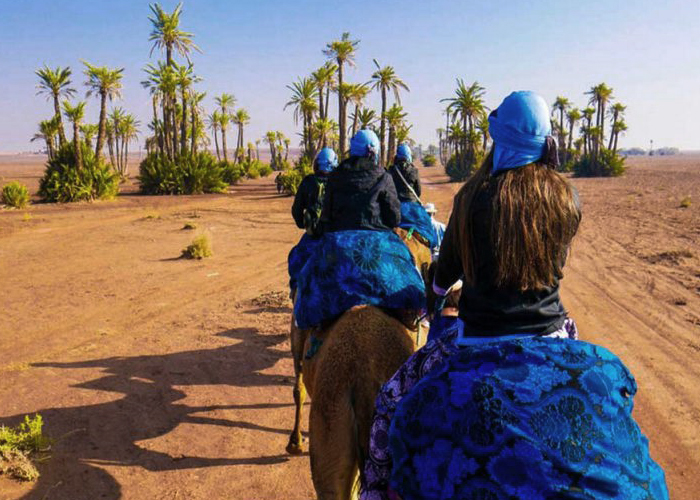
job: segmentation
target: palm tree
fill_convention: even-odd
[[[462,121],[461,127],[462,133],[462,143],[461,148],[463,153],[466,153],[472,143],[468,140],[473,134],[475,121],[485,114],[487,109],[483,101],[483,97],[485,90],[475,81],[468,87],[464,84],[463,80],[459,79],[457,81],[456,97],[443,99],[440,102],[449,102],[447,109],[448,117],[451,114],[453,118],[460,114]]]
[[[193,49],[201,53],[201,51],[192,40],[194,34],[179,30],[180,16],[182,9],[182,3],[178,4],[174,11],[170,14],[165,11],[157,3],[149,6],[154,16],[149,18],[153,28],[150,35],[149,40],[153,42],[150,54],[157,48],[161,50],[165,50],[166,56],[166,63],[169,67],[173,61],[172,56],[174,50],[187,59],[188,63],[190,63],[189,55]]]
[[[614,137],[613,147],[612,148],[613,154],[617,154],[616,153],[618,146],[618,138],[619,134],[627,130],[627,126],[624,120],[620,119],[616,121],[612,127],[612,137]]]
[[[255,141],[256,157],[257,160],[260,161],[260,158],[259,145],[261,141],[260,139],[256,139]]]
[[[586,122],[585,126],[581,127],[581,131],[584,137],[584,154],[588,154],[591,149],[590,131],[592,123],[592,119],[595,113],[595,109],[591,107],[588,107],[582,110],[582,114],[583,118]]]
[[[388,161],[388,154],[385,148],[386,128],[387,96],[387,91],[393,91],[397,105],[401,103],[399,91],[402,89],[410,91],[409,87],[397,76],[393,67],[389,66],[381,67],[375,58],[373,61],[377,69],[371,77],[372,88],[381,92],[382,106],[379,138],[380,140],[380,165],[386,165]]]
[[[122,177],[128,177],[128,146],[130,142],[138,138],[138,127],[140,123],[132,114],[125,114],[121,120],[118,132],[121,138],[122,149],[120,166],[119,167],[119,171]]]
[[[388,125],[389,130],[388,139],[387,159],[386,164],[388,164],[390,160],[389,155],[396,151],[396,131],[404,122],[404,120],[407,115],[401,106],[395,103],[384,114],[384,118]]]
[[[323,50],[324,55],[335,61],[338,67],[338,89],[339,119],[340,147],[339,156],[342,161],[345,151],[346,139],[345,135],[346,129],[346,122],[344,101],[344,97],[342,93],[343,77],[343,69],[346,62],[349,66],[354,66],[354,60],[355,52],[360,40],[350,40],[350,32],[344,32],[340,40],[331,41],[326,46],[327,48]]]
[[[55,116],[49,120],[44,120],[39,123],[39,131],[29,140],[32,142],[39,140],[44,140],[46,144],[47,152],[49,160],[53,159],[55,152],[55,137],[58,133],[58,121]]]
[[[218,141],[218,131],[219,125],[221,121],[220,116],[220,111],[215,111],[208,116],[207,120],[209,127],[213,132],[215,143],[216,153],[218,162],[222,160],[221,159]]]
[[[80,132],[79,134],[80,123],[84,117],[86,102],[82,101],[79,102],[73,107],[68,100],[63,102],[63,107],[65,115],[73,124],[73,130],[74,134],[73,139],[74,151],[77,169],[81,170],[83,165],[82,158],[82,150],[80,142]]]
[[[312,156],[314,157],[321,148],[327,147],[333,133],[337,131],[338,125],[333,119],[318,119],[312,126],[312,136],[316,145]]]
[[[486,152],[489,138],[489,124],[487,115],[484,113],[479,117],[475,127],[478,130],[482,137],[482,151]]]
[[[271,160],[271,167],[274,171],[277,169],[276,154],[276,146],[277,134],[273,131],[268,131],[264,137],[264,141],[268,144],[270,148]]]
[[[62,68],[58,66],[54,71],[46,65],[35,72],[39,79],[38,89],[37,94],[46,94],[47,99],[52,98],[54,105],[54,116],[57,120],[58,124],[58,128],[59,146],[65,145],[66,139],[61,116],[60,101],[61,98],[70,98],[76,93],[75,89],[71,88],[71,71],[69,67]]]
[[[331,61],[327,61],[324,65],[312,73],[311,77],[318,90],[319,110],[319,119],[327,119],[328,102],[330,91],[333,86],[335,79],[335,75],[339,67]],[[325,93],[325,106],[324,103],[324,91]]]
[[[610,140],[608,145],[608,149],[612,149],[613,145],[613,136],[615,136],[615,143],[617,134],[615,134],[615,129],[618,122],[624,117],[624,113],[626,110],[626,106],[619,102],[612,105],[610,109],[611,121],[611,132]],[[624,130],[626,130],[626,126],[625,124]],[[615,150],[617,149],[615,146]]]
[[[559,135],[558,139],[560,151],[564,149],[565,136],[565,130],[564,115],[567,110],[571,107],[571,103],[568,98],[561,96],[557,96],[554,103],[553,108],[553,112],[558,111],[560,115],[559,120]]]
[[[206,92],[193,92],[191,95],[191,123],[192,127],[191,136],[191,149],[192,153],[196,153],[198,140],[202,135],[202,131],[200,114],[202,111],[201,103],[206,96]]]
[[[290,106],[294,106],[294,118],[295,124],[298,124],[300,116],[302,120],[303,130],[302,136],[305,153],[308,156],[312,154],[313,147],[310,130],[313,122],[313,117],[318,108],[316,100],[319,91],[311,78],[300,78],[291,85],[286,85],[292,92],[292,98],[285,104],[284,109]]]
[[[94,66],[84,60],[83,62],[87,69],[84,72],[89,80],[84,84],[88,87],[87,98],[94,94],[100,98],[100,112],[98,126],[98,134],[95,154],[98,163],[101,157],[103,143],[105,136],[106,110],[106,105],[107,99],[112,100],[116,97],[121,97],[122,79],[124,68],[114,69],[110,69],[105,66],[99,67]]]
[[[112,165],[115,169],[119,170],[121,161],[119,154],[120,148],[119,142],[120,140],[120,128],[122,120],[125,116],[125,111],[121,108],[114,108],[108,116],[106,126],[106,136],[108,148]]]
[[[201,81],[200,77],[194,75],[192,64],[188,66],[180,65],[175,64],[175,74],[176,84],[180,87],[181,97],[182,115],[180,137],[180,150],[181,154],[185,153],[187,146],[187,123],[188,119],[187,108],[188,97],[190,93],[191,86],[195,83]]]
[[[372,129],[374,124],[376,121],[376,113],[374,110],[367,108],[362,108],[357,114],[359,125],[359,129],[363,130],[366,129]]]
[[[566,161],[569,162],[569,156],[568,152],[572,149],[573,134],[574,128],[577,123],[582,117],[581,112],[576,108],[567,111],[567,119],[569,127],[569,134]]]
[[[215,101],[220,108],[221,112],[219,116],[219,125],[222,137],[222,145],[224,161],[228,163],[227,155],[226,132],[228,124],[230,120],[229,108],[233,107],[235,103],[235,99],[233,95],[224,93],[221,96],[215,97]]]
[[[237,161],[242,161],[244,150],[244,139],[243,132],[244,126],[250,122],[250,117],[248,113],[245,109],[241,108],[232,116],[232,122],[238,126],[238,133],[236,151],[235,156]]]
[[[365,99],[370,91],[370,87],[366,84],[350,84],[347,88],[347,97],[349,101],[355,105],[353,116],[353,120],[351,137],[354,136],[357,130],[358,120],[358,110],[362,107],[364,99]]]
[[[84,124],[79,128],[85,144],[88,149],[92,149],[92,139],[97,135],[98,131],[98,126],[95,124]]]
[[[613,89],[609,87],[604,83],[599,84],[594,86],[587,92],[584,94],[590,95],[589,104],[596,106],[596,126],[598,129],[598,139],[600,143],[603,143],[605,137],[604,132],[604,123],[605,109],[607,104],[612,98]]]

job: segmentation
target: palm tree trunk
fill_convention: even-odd
[[[572,147],[573,135],[574,122],[570,120],[569,133],[569,137],[567,150],[565,156],[565,162],[569,162],[569,151],[570,151]]]
[[[319,87],[319,119],[323,120],[324,118],[325,120],[324,107],[324,96],[323,87]]]
[[[228,163],[227,152],[226,133],[226,129],[222,127],[221,129],[222,139],[222,145],[224,161]]]
[[[180,146],[181,150],[181,154],[184,154],[186,150],[187,138],[187,102],[185,89],[183,88],[181,93],[182,107],[181,137],[181,144]]]
[[[326,87],[325,110],[324,108],[324,117],[328,117],[329,100],[330,94],[330,86],[331,88],[330,82]]]
[[[386,165],[385,154],[385,143],[386,121],[386,100],[387,102],[386,93],[386,88],[382,86],[381,90],[382,106],[382,111],[380,125],[380,153],[379,164],[382,166]]]
[[[49,160],[53,159],[54,154],[53,151],[53,144],[54,138],[52,137],[48,137],[46,138],[45,139],[47,148],[47,152]]]
[[[214,134],[215,144],[217,159],[219,161],[221,161],[220,150],[219,151],[218,135],[217,128],[214,128]]]
[[[343,61],[338,58],[338,91],[339,113],[339,157],[341,161],[344,158],[346,142],[346,132],[345,113],[344,98],[342,90],[343,86]]]
[[[59,101],[59,97],[57,93],[53,93],[54,101],[54,106],[55,114],[58,118],[58,128],[59,146],[62,147],[66,143],[66,139],[65,134],[60,108]]]
[[[124,154],[125,159],[124,172],[124,177],[128,176],[128,141],[125,141],[124,146],[125,153]]]
[[[610,141],[609,139],[608,149],[611,149],[613,145],[613,137],[615,134],[615,128],[617,120],[617,115],[613,116],[613,122],[611,130]]]
[[[355,135],[357,131],[358,117],[359,108],[359,104],[356,104],[355,107],[354,117],[353,121],[352,130],[352,136],[354,136]]]
[[[178,135],[179,131],[179,126],[177,112],[177,101],[176,96],[174,93],[171,98],[172,125],[173,141],[172,149],[174,158],[177,154],[179,149],[180,144]]]
[[[74,144],[76,163],[78,171],[82,170],[83,163],[82,160],[82,150],[80,146],[79,133],[79,124],[76,119],[73,124],[74,132],[73,144]]]
[[[191,150],[193,154],[196,154],[198,127],[196,109],[197,108],[193,105],[191,112],[191,128],[192,126],[191,135]]]
[[[99,162],[101,158],[103,143],[105,137],[106,121],[106,103],[107,97],[106,92],[100,92],[101,101],[100,110],[98,130],[98,136],[96,145],[96,149],[95,153],[97,162]]]

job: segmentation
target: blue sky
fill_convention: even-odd
[[[652,138],[657,146],[675,146],[684,149],[700,149],[700,2],[694,0],[649,1],[645,0],[566,0],[514,1],[394,0],[341,2],[319,1],[235,1],[185,0],[181,28],[193,33],[204,54],[194,54],[195,72],[204,79],[199,88],[208,92],[205,108],[213,110],[213,96],[229,91],[252,116],[245,140],[258,138],[267,130],[281,130],[292,138],[297,131],[290,110],[282,111],[290,93],[285,86],[324,63],[324,45],[346,31],[359,40],[356,68],[347,71],[348,81],[367,82],[374,66],[371,59],[392,65],[412,90],[401,97],[416,141],[425,144],[437,142],[435,129],[445,124],[440,99],[452,95],[457,77],[469,82],[476,80],[485,87],[487,104],[494,108],[511,90],[534,89],[551,103],[557,95],[565,95],[581,108],[586,104],[585,90],[602,81],[613,87],[615,98],[627,105],[628,134],[621,139],[621,146],[647,146]],[[75,86],[84,97],[81,58],[98,65],[125,68],[123,99],[114,103],[137,115],[144,127],[150,119],[149,94],[138,84],[143,78],[143,66],[159,57],[156,51],[150,59],[148,1],[3,0],[0,23],[0,152],[35,149],[29,142],[40,120],[52,116],[51,104],[35,93],[35,70],[44,64],[72,67]],[[99,103],[90,100],[88,118],[95,122]],[[161,4],[170,11],[177,3],[169,0]],[[378,96],[371,97],[369,105],[379,108]]]

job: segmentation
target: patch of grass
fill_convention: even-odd
[[[13,181],[3,186],[0,198],[2,202],[10,207],[21,209],[26,207],[28,204],[30,199],[28,190],[26,186],[17,181]]]
[[[32,215],[30,213],[25,213],[23,216],[23,221],[27,222],[33,219]]]
[[[192,230],[197,229],[197,225],[196,224],[191,222],[186,222],[182,228],[182,230]]]
[[[680,207],[683,208],[689,208],[691,205],[691,197],[689,196],[685,196],[680,202]]]
[[[182,257],[190,259],[200,259],[212,256],[211,244],[207,235],[202,234],[194,239],[191,244],[182,251]]]
[[[690,258],[694,257],[694,253],[688,250],[674,250],[672,251],[668,251],[655,254],[645,257],[645,260],[653,264],[661,263],[665,263],[675,265],[679,265],[683,259]]]
[[[39,477],[39,473],[32,461],[39,453],[49,451],[52,441],[42,433],[43,423],[42,417],[37,414],[32,418],[25,416],[25,421],[15,428],[0,426],[0,474],[6,474],[15,479],[26,481],[33,481]]]

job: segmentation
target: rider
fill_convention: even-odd
[[[334,150],[326,147],[319,152],[314,161],[314,173],[307,175],[302,181],[298,188],[292,208],[292,215],[298,227],[305,230],[310,236],[320,236],[322,229],[320,222],[320,217],[324,201],[324,194],[329,174],[338,166],[338,159]]]
[[[412,153],[410,147],[405,143],[401,143],[397,149],[393,164],[388,170],[394,182],[400,202],[420,202],[421,190],[421,186],[418,172],[412,161]]]
[[[350,157],[342,162],[331,174],[326,185],[322,221],[324,233],[316,250],[298,275],[298,288],[294,314],[297,326],[302,329],[316,327],[332,320],[356,305],[369,305],[380,307],[402,319],[413,320],[414,313],[425,308],[425,286],[407,247],[392,230],[400,223],[401,207],[391,176],[377,164],[379,141],[375,133],[369,130],[361,130],[350,141]]]
[[[494,147],[479,170],[457,193],[438,261],[433,290],[443,295],[461,275],[464,281],[459,304],[460,323],[416,352],[385,385],[378,395],[363,478],[362,500],[436,498],[594,498],[598,499],[669,498],[662,469],[650,458],[648,443],[631,415],[636,382],[622,362],[606,349],[576,340],[576,327],[566,313],[559,296],[559,282],[569,248],[582,216],[576,190],[555,170],[558,160],[548,107],[543,98],[531,92],[513,92],[488,118]]]
[[[298,244],[292,249],[288,257],[288,269],[290,277],[291,297],[295,294],[297,278],[299,273],[318,244],[318,238],[323,234],[323,226],[320,220],[324,201],[324,195],[329,175],[338,165],[337,155],[332,148],[323,148],[314,159],[314,173],[306,176],[299,185],[292,208],[292,215],[299,229],[305,229],[305,233]]]
[[[426,203],[424,207],[426,211],[430,216],[431,222],[437,236],[437,242],[436,246],[432,250],[433,256],[433,260],[436,261],[439,254],[439,251],[446,228],[445,224],[439,221],[435,217],[436,212],[437,214],[437,209],[433,203]]]
[[[379,142],[375,133],[370,130],[361,130],[351,139],[350,150],[350,157],[343,161],[330,177],[327,187],[322,219],[328,231],[352,230],[357,229],[391,230],[400,223],[400,205],[396,190],[390,176],[377,165]]]

